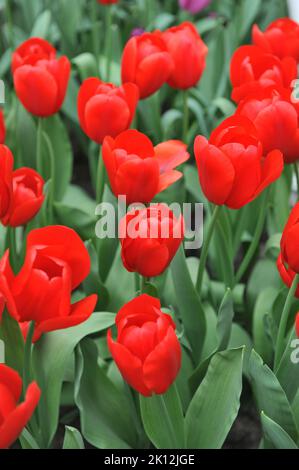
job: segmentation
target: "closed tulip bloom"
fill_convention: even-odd
[[[286,225],[283,232],[280,245],[280,253],[277,262],[277,266],[281,277],[284,283],[290,288],[296,274],[299,274],[299,203],[297,203],[292,210]],[[299,284],[296,291],[296,297],[299,297]]]
[[[130,272],[136,272],[146,277],[153,277],[162,274],[171,262],[177,251],[184,237],[184,221],[181,215],[177,220],[172,212],[165,204],[155,204],[148,208],[132,210],[123,218],[120,224],[120,236],[122,252],[121,253],[124,266]]]
[[[39,401],[41,392],[37,384],[34,382],[30,384],[26,392],[24,402],[19,403],[22,392],[22,380],[18,373],[4,364],[0,364],[0,445],[0,449],[7,449],[15,442],[27,424],[30,420]]]
[[[2,220],[1,220],[4,225],[8,225],[14,227],[20,226],[28,223],[39,211],[44,201],[44,196],[43,192],[44,184],[44,180],[36,171],[29,168],[21,168],[14,171],[12,175],[12,185],[13,187],[12,202],[10,209]]]
[[[0,145],[0,219],[4,218],[10,210],[12,203],[12,192],[13,190],[12,185],[12,181],[13,167],[14,161],[13,156],[9,148],[4,145]]]
[[[299,63],[299,27],[298,23],[289,18],[280,18],[271,23],[263,33],[256,24],[253,26],[252,35],[252,40],[254,44],[265,51],[273,54],[280,58],[289,57],[293,57]]]
[[[145,33],[139,36],[132,37],[126,45],[123,52],[121,70],[123,83],[130,82],[135,83],[138,87],[141,99],[147,98],[161,88],[168,79],[173,68],[173,64],[171,56],[167,50],[166,44],[162,38],[162,33],[157,31],[152,33]]]
[[[6,135],[6,127],[5,123],[4,116],[2,109],[0,107],[0,144],[4,144]]]
[[[174,68],[167,83],[172,87],[178,89],[187,89],[195,86],[200,79],[206,66],[206,57],[208,52],[208,48],[201,38],[197,30],[193,24],[189,22],[185,22],[180,25],[170,28],[162,34],[174,64]]]
[[[299,159],[299,139],[298,116],[296,110],[292,104],[280,98],[279,95],[274,93],[272,96],[258,99],[250,98],[246,99],[240,103],[237,110],[237,114],[247,117],[253,122],[257,130],[259,138],[263,145],[264,152],[267,153],[273,150],[277,149],[281,151],[283,155],[285,163],[291,163]]]
[[[2,278],[2,295],[5,299],[10,315],[19,322],[25,333],[31,321],[35,322],[33,341],[37,341],[43,333],[74,326],[86,320],[92,314],[98,297],[94,294],[71,305],[71,293],[77,288],[88,275],[90,271],[90,260],[88,252],[83,242],[73,229],[62,226],[51,226],[31,231],[27,238],[25,262],[19,273],[15,275],[12,270],[9,260],[9,250],[6,251],[0,263],[0,274]]]
[[[193,14],[199,13],[201,11],[209,5],[212,1],[213,0],[179,0],[179,4],[181,8]]]
[[[186,161],[189,157],[186,145],[180,141],[170,141],[160,144],[155,147],[147,136],[135,130],[127,130],[119,135],[115,140],[110,137],[106,137],[103,144],[103,159],[109,178],[111,187],[115,196],[126,196],[128,205],[135,202],[149,203],[156,195],[181,178],[182,173],[173,169]]]
[[[277,57],[264,51],[254,45],[240,46],[233,55],[231,62],[230,75],[233,88],[232,95],[232,99],[237,103],[241,100],[247,97],[254,97],[262,91],[266,91],[270,89],[276,89],[283,94],[287,88],[290,94],[292,81],[297,78],[297,67],[296,62],[292,57],[288,57],[281,60]]]
[[[255,199],[261,192],[281,175],[283,168],[283,157],[280,151],[274,150],[268,153],[264,153],[263,146],[259,139],[257,129],[249,119],[242,116],[235,115],[227,119],[211,133],[209,142],[204,136],[198,136],[195,141],[195,153],[201,187],[208,200],[217,205],[225,205],[232,209],[238,209]]]
[[[55,48],[45,40],[41,38],[31,38],[19,46],[13,54],[12,61],[12,68],[14,84],[16,93],[23,106],[32,114],[41,117],[46,117],[57,113],[60,109],[63,103],[66,93],[69,80],[71,67],[68,59],[65,55],[57,59]]]
[[[109,349],[123,377],[128,383],[132,387],[142,395],[147,396],[154,394],[164,394],[175,380],[181,367],[181,348],[175,332],[175,324],[170,316],[162,312],[160,301],[154,297],[144,294],[126,304],[118,313],[115,321],[117,329],[117,339],[113,341],[111,329],[108,333],[108,343]]]
[[[88,137],[99,144],[101,144],[106,136],[116,137],[120,133],[129,128],[134,117],[139,95],[138,89],[136,85],[132,83],[127,83],[120,87],[117,87],[110,83],[106,83],[97,78],[89,78],[83,82],[78,95],[78,113],[81,127]]]

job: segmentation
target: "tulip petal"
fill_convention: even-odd
[[[173,169],[178,166],[187,161],[191,157],[187,150],[187,145],[182,142],[178,140],[170,140],[155,146],[155,157],[159,160],[160,172],[163,173]]]
[[[258,188],[254,196],[255,198],[259,194],[268,186],[279,178],[282,173],[284,165],[283,156],[281,152],[277,150],[274,150],[268,154],[263,162],[261,179],[261,183]]]

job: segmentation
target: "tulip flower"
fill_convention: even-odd
[[[299,60],[299,27],[298,23],[289,18],[279,18],[271,23],[263,33],[256,24],[254,25],[252,31],[252,42],[261,49],[262,49],[266,52],[271,53],[282,59],[286,57],[293,57],[298,64]]]
[[[143,294],[123,306],[116,316],[117,338],[114,342],[110,329],[108,333],[108,346],[112,356],[125,380],[137,391],[144,396],[150,396],[154,394],[164,394],[175,380],[181,367],[181,348],[175,332],[176,327],[171,317],[161,311],[161,305],[159,299]]]
[[[296,322],[296,332],[299,339],[299,313],[297,313]]]
[[[179,4],[181,8],[191,13],[192,14],[196,14],[198,13],[207,7],[212,1],[213,0],[179,0]]]
[[[4,144],[6,135],[6,128],[5,124],[4,115],[2,110],[0,107],[0,144]]]
[[[65,55],[57,59],[55,48],[45,40],[41,38],[31,38],[19,46],[12,55],[12,70],[15,89],[17,96],[27,111],[39,117],[45,117],[50,116],[58,112],[62,105],[65,97],[69,80],[71,67],[68,59]]]
[[[22,380],[18,373],[4,364],[0,364],[0,445],[0,449],[5,449],[11,446],[19,436],[26,425],[30,420],[39,401],[41,393],[39,387],[35,382],[31,383],[27,389],[24,402],[19,404],[22,392]]]
[[[132,83],[127,83],[119,88],[112,84],[103,82],[97,78],[90,78],[85,80],[80,89],[78,97],[78,111],[80,123],[83,130],[89,137],[100,145],[106,136],[116,137],[120,133],[129,128],[134,117],[139,95],[137,86]]]
[[[135,130],[127,130],[119,135],[115,140],[110,137],[106,137],[103,144],[103,158],[109,178],[111,187],[115,196],[126,196],[128,205],[135,202],[149,203],[156,195],[181,178],[182,173],[173,169],[190,158],[185,144],[179,141],[170,141],[162,143],[154,147],[149,138],[143,134]]]
[[[5,299],[10,315],[19,322],[25,335],[31,321],[35,323],[33,342],[37,341],[43,333],[74,326],[86,320],[92,313],[97,301],[97,295],[91,295],[71,305],[71,297],[73,290],[77,288],[88,275],[90,271],[90,260],[88,252],[83,242],[73,229],[62,226],[51,226],[31,231],[27,238],[25,262],[19,273],[15,275],[12,270],[9,260],[9,250],[6,251],[0,262],[0,275],[2,279],[2,295]]]
[[[283,281],[286,285],[290,288],[294,279],[296,274],[299,274],[299,242],[298,244],[299,236],[299,203],[297,203],[292,210],[287,223],[284,229],[281,240],[280,247],[280,253],[278,258],[277,263],[278,270]],[[299,283],[296,290],[296,297],[299,297]]]
[[[172,58],[174,65],[173,70],[167,82],[171,87],[184,90],[195,86],[201,78],[206,65],[206,57],[208,52],[208,48],[201,38],[194,25],[189,22],[185,22],[180,25],[170,28],[163,33],[163,38],[166,43],[168,51]]]
[[[285,163],[291,163],[299,159],[299,139],[298,116],[296,110],[292,104],[280,98],[280,96],[274,92],[271,97],[255,98],[248,98],[240,103],[237,110],[237,114],[247,117],[253,122],[257,130],[258,136],[263,145],[264,152],[267,153],[277,149],[281,151],[283,155]]]
[[[171,56],[167,50],[166,44],[162,38],[161,32],[157,31],[153,33],[145,33],[140,36],[132,37],[125,46],[122,59],[122,83],[128,82],[135,83],[138,87],[141,99],[147,98],[161,88],[164,83],[168,80],[173,69],[173,64]]]
[[[13,167],[14,161],[13,156],[9,148],[4,145],[0,145],[0,219],[4,218],[9,212],[12,204],[12,192],[13,190],[12,185],[12,181]]]
[[[232,99],[237,103],[247,97],[254,97],[261,93],[261,91],[266,92],[275,88],[283,96],[286,89],[291,93],[292,82],[297,78],[297,65],[295,60],[291,57],[286,57],[281,60],[277,57],[271,54],[267,53],[255,46],[250,45],[248,46],[242,46],[237,49],[233,55],[231,62],[230,75],[233,88],[232,95]]]
[[[217,205],[225,205],[232,209],[238,209],[255,199],[261,192],[281,175],[283,168],[283,154],[278,150],[265,153],[256,128],[249,119],[239,115],[235,115],[223,121],[212,133],[209,140],[202,136],[196,138],[194,148],[201,187],[207,199]]]
[[[44,201],[45,196],[43,195],[44,181],[40,175],[36,171],[29,168],[21,168],[14,171],[12,175],[12,182],[13,190],[11,207],[6,216],[2,218],[2,223],[11,227],[16,227],[27,224],[39,211]]]
[[[164,204],[152,205],[148,208],[132,210],[121,220],[120,227],[121,254],[124,266],[130,272],[136,272],[145,277],[153,277],[162,274],[171,262],[177,251],[184,237],[184,221],[181,215],[177,220],[172,211]]]

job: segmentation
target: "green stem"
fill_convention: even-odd
[[[43,118],[39,117],[38,119],[37,132],[37,138],[36,157],[36,167],[38,172],[42,177],[43,175],[43,165],[42,150],[43,130]]]
[[[183,93],[183,130],[182,139],[184,143],[187,143],[188,130],[189,124],[189,115],[188,96],[188,90],[184,90]]]
[[[13,25],[13,19],[11,5],[11,0],[5,0],[5,15],[7,19],[8,30],[9,42],[9,47],[13,50],[15,46],[14,38]]]
[[[96,200],[99,205],[102,201],[104,192],[105,184],[106,172],[104,162],[102,156],[102,148],[100,145],[99,154],[99,159],[97,167],[97,171],[96,190]]]
[[[264,199],[263,200],[259,211],[259,215],[254,235],[247,252],[236,274],[235,283],[238,284],[246,272],[250,264],[255,253],[261,238],[265,222],[266,217],[269,198],[269,190],[266,190],[264,196],[263,194]]]
[[[158,90],[152,97],[153,109],[154,113],[154,117],[157,130],[157,139],[160,143],[163,137],[163,130],[161,120],[161,116],[162,114],[161,109],[160,94]]]
[[[210,243],[212,238],[213,233],[216,223],[218,217],[220,212],[221,206],[215,206],[209,225],[208,229],[203,245],[201,253],[198,271],[196,283],[196,290],[200,296],[201,291],[204,272]]]
[[[49,210],[49,219],[48,223],[50,226],[53,222],[54,206],[55,183],[55,158],[52,144],[48,136],[45,132],[42,133],[43,137],[45,140],[47,146],[50,159],[51,167],[51,184],[49,190],[48,202]]]
[[[106,63],[106,81],[108,82],[110,81],[111,67],[112,44],[112,6],[107,6],[105,7],[106,11],[106,40],[105,57],[107,62]]]
[[[24,357],[23,378],[23,387],[24,395],[31,381],[31,361],[32,345],[32,341],[34,332],[34,328],[35,326],[34,321],[31,321],[29,327],[26,339],[24,353]]]
[[[280,321],[277,338],[276,345],[275,359],[274,366],[274,370],[277,371],[279,364],[283,354],[284,348],[284,343],[286,330],[289,317],[290,310],[293,302],[295,293],[298,285],[299,279],[299,274],[296,274],[294,278],[290,289],[289,290],[284,306]]]
[[[16,228],[7,226],[7,246],[9,249],[10,262],[14,272],[16,273],[18,269],[18,256],[16,238]]]
[[[98,7],[97,2],[93,1],[95,2],[92,2],[92,29],[93,49],[94,55],[97,63],[98,69],[98,73],[99,71],[99,67],[100,51],[100,47],[99,28],[97,15]]]
[[[146,284],[147,280],[144,276],[140,276],[140,288],[141,294],[146,292]]]
[[[297,197],[299,197],[299,172],[298,167],[296,162],[295,161],[293,165],[296,179],[297,186],[296,190],[297,188]]]
[[[135,287],[135,293],[138,293],[140,290],[140,280],[139,275],[138,273],[134,273]]]

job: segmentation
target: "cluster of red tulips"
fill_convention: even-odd
[[[127,205],[133,205],[120,223],[121,256],[125,268],[142,276],[144,285],[152,278],[160,275],[167,269],[184,239],[184,219],[177,216],[164,204],[150,204],[157,195],[182,177],[182,173],[176,169],[190,158],[186,144],[180,140],[171,140],[154,145],[146,135],[131,127],[139,100],[145,100],[166,84],[177,90],[188,90],[198,83],[204,71],[208,49],[193,24],[186,22],[165,31],[146,32],[128,40],[123,52],[121,70],[122,86],[117,86],[95,77],[88,78],[81,85],[78,97],[78,114],[81,128],[90,139],[100,145],[99,173],[97,177],[97,202],[101,203],[104,185],[103,164],[108,176],[111,189],[115,196],[126,196]],[[194,150],[201,188],[208,201],[215,205],[210,230],[214,228],[221,205],[238,210],[255,199],[282,175],[284,164],[296,164],[299,157],[298,103],[293,100],[293,89],[299,58],[299,26],[290,19],[281,19],[271,24],[264,33],[254,26],[252,33],[253,44],[239,47],[231,59],[232,100],[238,105],[235,114],[222,122],[212,133],[209,139],[200,135],[195,139]],[[51,208],[47,207],[45,226],[28,232],[23,264],[19,266],[13,260],[11,238],[0,262],[0,311],[12,317],[19,325],[25,343],[29,348],[48,332],[75,326],[87,320],[94,311],[97,301],[97,292],[72,303],[72,294],[89,275],[91,263],[87,248],[74,230],[64,226],[51,225]],[[116,337],[108,330],[108,347],[124,379],[141,395],[164,394],[175,380],[181,367],[181,348],[172,316],[162,311],[160,300],[146,293],[140,285],[139,295],[121,308],[115,319]],[[38,118],[40,123],[60,110],[66,95],[72,65],[66,56],[58,56],[54,47],[42,38],[29,38],[13,52],[11,68],[16,95],[27,111]],[[14,168],[14,157],[5,144],[5,124],[1,113],[0,128],[0,220],[11,232],[15,227],[26,226],[42,209],[45,198],[43,160],[37,158],[37,171],[30,168]],[[22,381],[17,373],[5,365],[0,365],[0,448],[6,448],[13,444],[31,417],[39,401],[40,391],[35,381]],[[299,298],[299,202],[292,211],[281,241],[281,251],[277,264],[281,276],[291,293]],[[284,311],[278,334],[276,362],[281,358],[288,313]],[[207,239],[202,252],[200,270],[204,269],[209,240]],[[200,294],[202,281],[200,276],[196,287]],[[99,0],[103,5],[117,2]],[[138,208],[137,203],[147,204],[146,208]],[[131,236],[132,223],[137,235]],[[299,337],[299,315],[297,316],[297,332]],[[38,148],[44,142],[38,138]],[[21,395],[25,401],[18,405]],[[168,228],[167,237],[162,230]],[[155,228],[157,236],[151,236]]]

